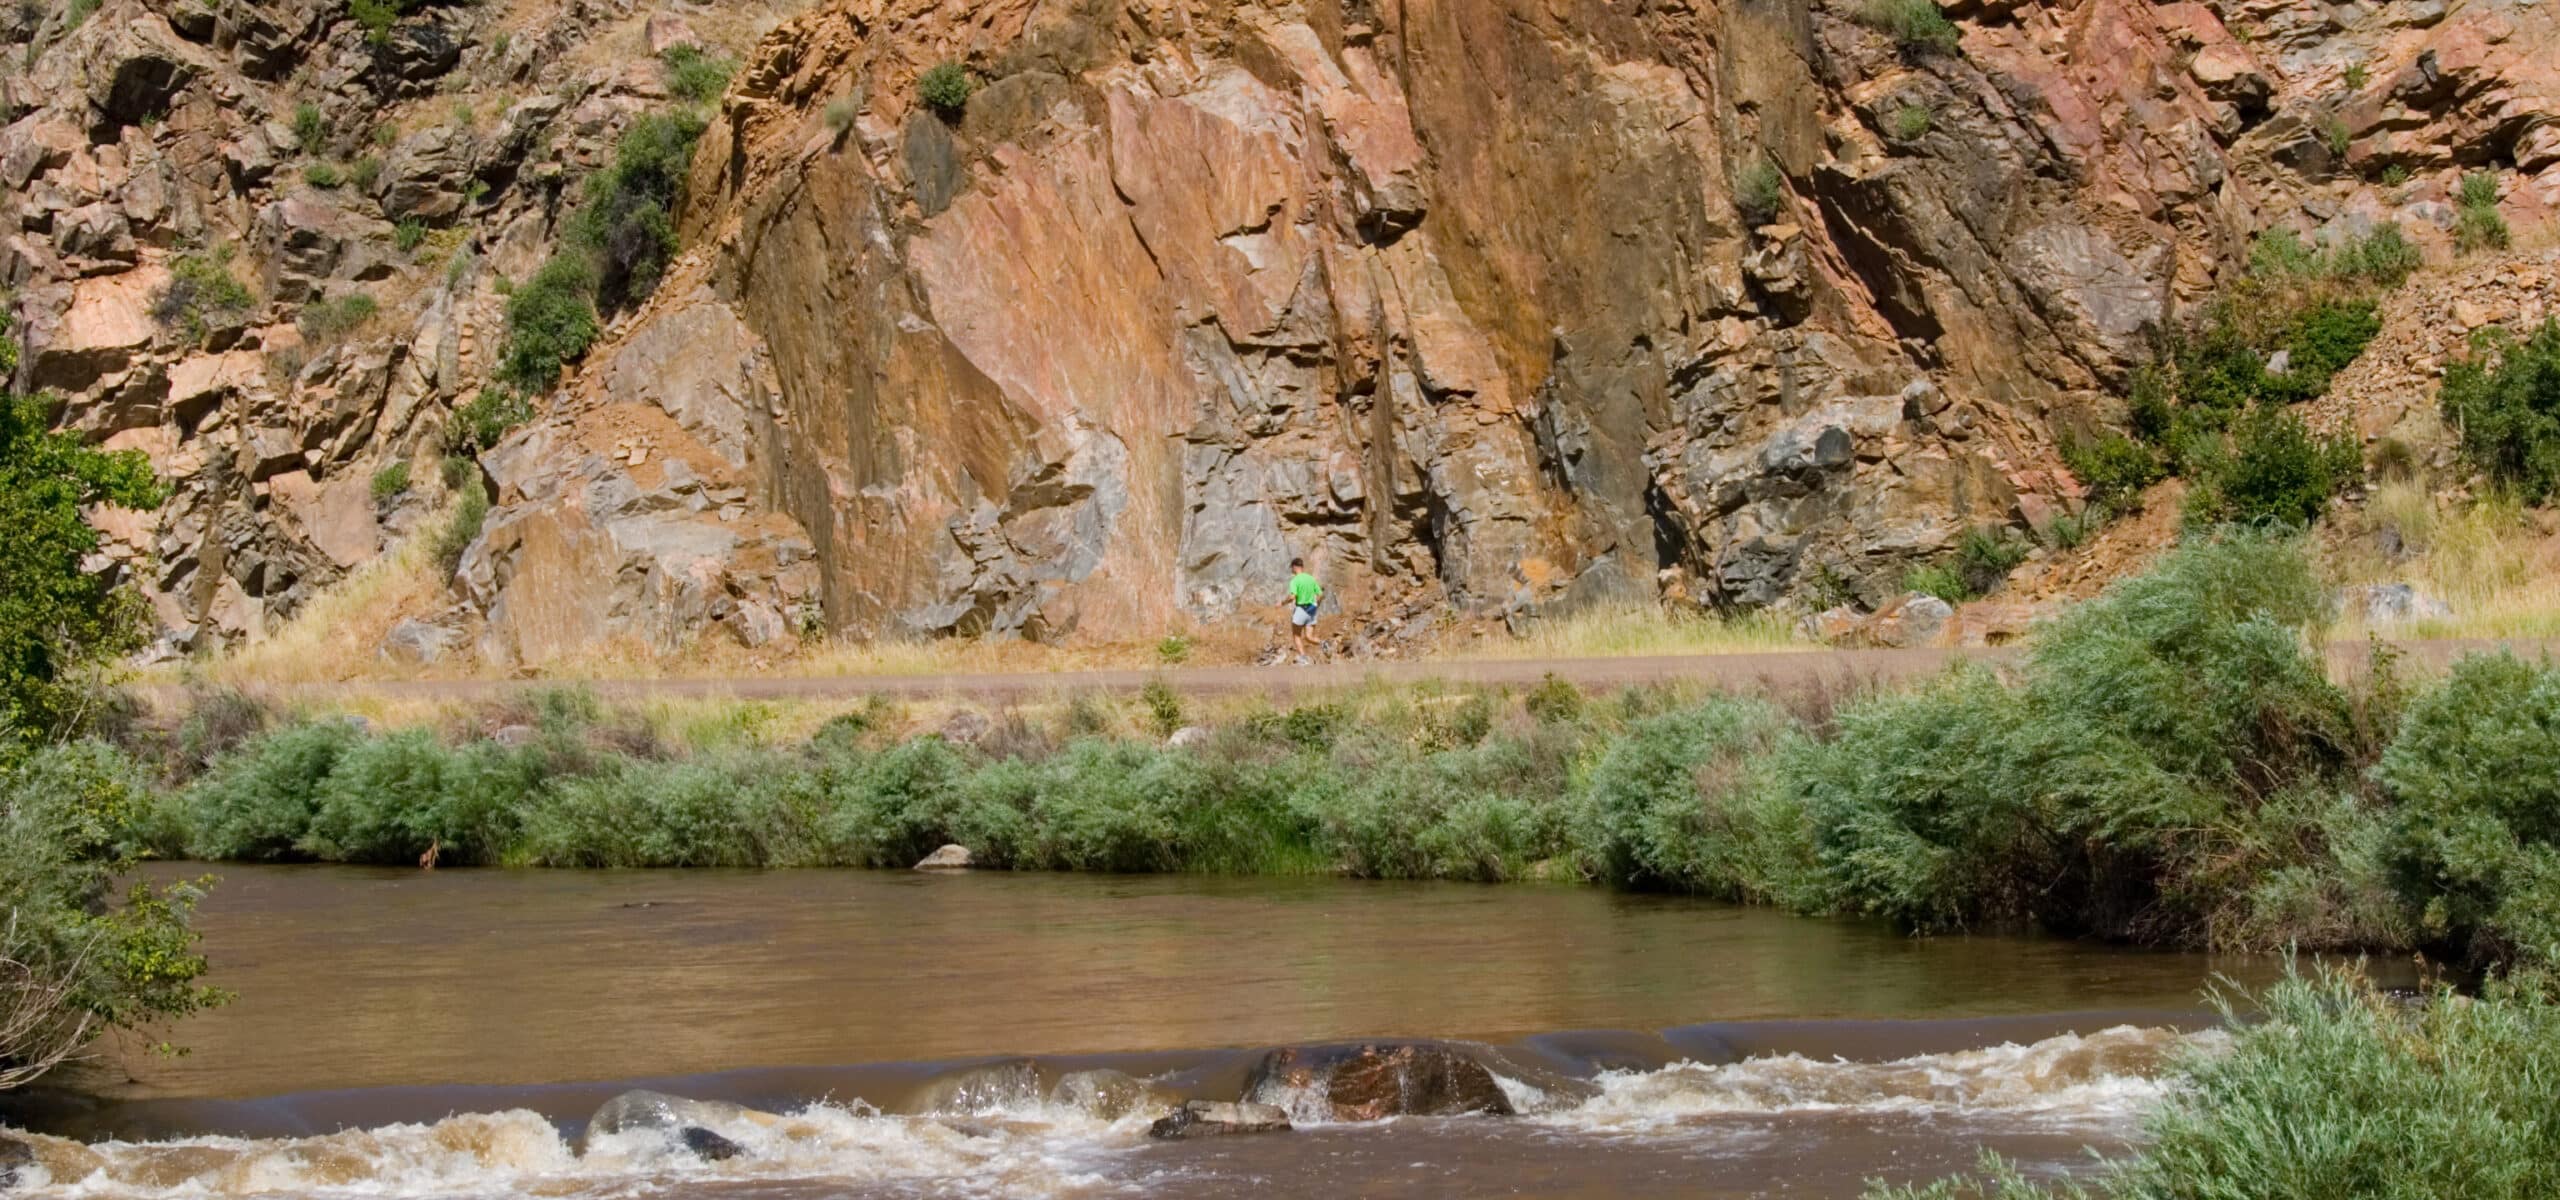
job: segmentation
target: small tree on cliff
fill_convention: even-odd
[[[165,494],[142,453],[99,451],[77,435],[50,430],[51,405],[43,398],[0,393],[0,725],[9,740],[60,731],[78,710],[80,695],[73,682],[82,668],[138,647],[144,634],[140,599],[115,585],[107,574],[86,569],[83,562],[99,548],[100,536],[84,517],[84,509],[109,504],[135,509],[156,508]],[[18,353],[4,314],[0,314],[0,379],[13,378]]]

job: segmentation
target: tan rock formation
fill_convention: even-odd
[[[1138,637],[1267,610],[1290,555],[1310,554],[1353,614],[1445,606],[1482,615],[1657,594],[1722,605],[1892,600],[1903,572],[1977,524],[2041,525],[2077,503],[2050,430],[2103,416],[2156,330],[2205,297],[2266,228],[2342,236],[2392,220],[2444,255],[2460,174],[2488,170],[2519,229],[2560,207],[2560,23],[2524,0],[2338,6],[2306,0],[1959,0],[1960,54],[1907,54],[1840,0],[1601,1],[817,0],[762,33],[698,151],[677,268],[515,436],[477,464],[498,504],[458,577],[470,642],[496,662],[541,662],[613,637],[673,650],[709,635],[786,648],[803,633]],[[153,448],[178,497],[117,546],[182,647],[255,634],[434,511],[438,472],[377,506],[364,482],[389,463],[433,463],[451,410],[487,381],[503,332],[502,278],[524,279],[554,250],[575,183],[632,117],[670,104],[655,52],[680,44],[743,46],[736,14],[621,0],[523,0],[418,9],[376,46],[329,0],[238,0],[216,7],[110,0],[79,27],[0,14],[38,54],[0,87],[0,266],[28,345],[20,384],[61,389],[72,425]],[[180,257],[229,244],[253,302],[190,325],[168,302]],[[981,86],[957,117],[926,111],[914,83],[940,61],[965,62]],[[382,311],[351,331],[296,317],[363,292]],[[311,166],[368,164],[365,188],[314,186]]]

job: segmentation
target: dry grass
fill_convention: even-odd
[[[2332,580],[2341,585],[2405,582],[2445,602],[2455,612],[2453,618],[2410,622],[2380,632],[2403,638],[2497,638],[2542,639],[2560,637],[2560,532],[2551,528],[2552,515],[2535,513],[2504,497],[2448,501],[2420,483],[2402,481],[2378,487],[2353,523],[2334,533],[2325,555]],[[2333,630],[2333,636],[2361,640],[2369,630],[2353,618]],[[2403,550],[2396,560],[2384,552],[2385,541],[2395,535]]]
[[[1739,653],[1823,648],[1801,636],[1792,620],[1774,613],[1755,613],[1732,617],[1680,614],[1650,603],[1590,608],[1572,615],[1538,623],[1521,637],[1489,636],[1454,652],[1432,656],[1446,660],[1501,660]]]
[[[316,596],[282,627],[245,644],[186,665],[178,673],[212,684],[245,687],[415,675],[379,658],[378,650],[391,627],[404,618],[441,608],[446,598],[429,543],[450,517],[441,511],[411,537]],[[145,681],[175,682],[165,675],[155,679],[147,672]]]

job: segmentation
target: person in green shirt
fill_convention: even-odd
[[[1293,558],[1290,564],[1293,575],[1288,585],[1294,643],[1299,664],[1304,665],[1309,661],[1307,654],[1313,644],[1313,629],[1324,590],[1319,581],[1307,571],[1304,558]]]

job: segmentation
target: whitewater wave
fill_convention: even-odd
[[[1013,1073],[978,1071],[932,1093],[920,1114],[889,1114],[864,1104],[821,1104],[719,1130],[745,1152],[721,1163],[698,1160],[660,1130],[597,1136],[583,1147],[535,1111],[510,1110],[291,1139],[198,1138],[93,1144],[28,1135],[36,1159],[9,1194],[53,1198],[338,1197],[459,1198],[530,1196],[592,1200],[717,1193],[774,1195],[771,1184],[823,1183],[824,1193],[1069,1197],[1144,1194],[1181,1170],[1178,1146],[1148,1152],[1147,1126],[1170,1092],[1114,1072],[1078,1072],[1043,1090],[1027,1067]],[[1779,1054],[1718,1065],[1683,1062],[1652,1070],[1614,1070],[1564,1086],[1540,1086],[1503,1071],[1496,1077],[1525,1120],[1552,1135],[1630,1138],[1712,1128],[1720,1118],[1822,1113],[1904,1113],[1988,1117],[2052,1128],[2124,1129],[2163,1094],[2162,1071],[2175,1050],[2223,1037],[2123,1026],[2094,1033],[1872,1063]]]

